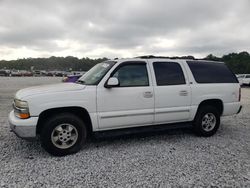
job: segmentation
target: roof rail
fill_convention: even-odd
[[[155,58],[171,59],[190,59],[195,60],[197,59],[192,56],[183,56],[179,57],[175,56],[176,57],[161,56],[147,55],[143,56],[138,56],[134,58],[148,59]]]
[[[143,56],[138,56],[134,58],[148,59],[151,58],[156,58],[156,56],[150,55],[145,55]]]

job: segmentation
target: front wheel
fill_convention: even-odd
[[[75,153],[80,150],[86,141],[87,134],[87,130],[85,125],[83,121],[78,117],[72,114],[68,113],[63,113],[54,116],[49,119],[48,120],[44,125],[41,134],[41,143],[43,148],[49,153],[56,156],[62,156],[70,154]]]
[[[204,106],[200,108],[196,115],[194,122],[194,129],[196,134],[201,136],[205,136],[206,137],[214,135],[219,127],[220,123],[220,116],[218,111],[215,107],[211,106]]]

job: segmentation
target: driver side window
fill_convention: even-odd
[[[149,86],[149,82],[146,64],[144,63],[130,63],[132,64],[123,65],[114,72],[113,77],[116,77],[119,81],[119,87],[130,87],[145,86]]]

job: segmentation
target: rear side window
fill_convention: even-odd
[[[181,67],[178,63],[172,62],[154,62],[153,65],[156,78],[157,85],[159,86],[172,85],[176,85],[185,84],[185,78]]]
[[[245,79],[246,78],[250,78],[250,75],[246,75]]]
[[[210,62],[198,61],[187,61],[187,63],[190,68],[195,79],[197,83],[238,83],[238,81],[236,77],[227,66],[223,63]]]

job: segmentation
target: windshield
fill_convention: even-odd
[[[77,82],[77,83],[81,83],[85,85],[97,85],[100,81],[105,75],[112,67],[116,62],[114,61],[106,61],[101,63],[100,63],[96,65],[92,68],[86,73],[81,77],[79,79]]]

